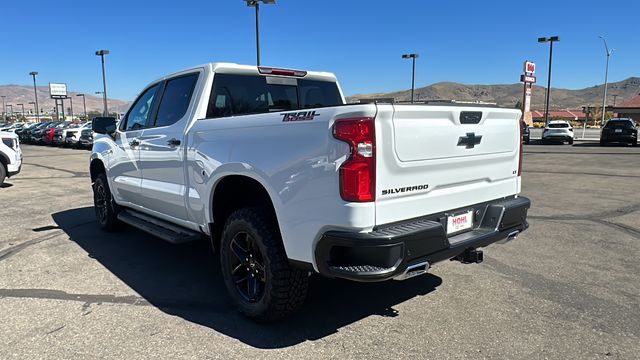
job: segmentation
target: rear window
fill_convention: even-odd
[[[550,128],[568,128],[569,126],[568,124],[564,123],[552,123],[547,126]]]
[[[342,101],[336,82],[253,75],[217,74],[215,76],[207,112],[207,118],[293,110],[341,105]]]
[[[605,128],[614,128],[631,129],[633,128],[632,123],[631,121],[610,121],[606,123]]]

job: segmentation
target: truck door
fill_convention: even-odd
[[[163,82],[159,104],[148,125],[140,138],[140,161],[142,173],[141,196],[141,205],[150,210],[181,220],[188,220],[185,200],[187,192],[184,168],[185,150],[186,146],[184,137],[185,129],[191,117],[189,109],[195,107],[191,105],[196,83],[199,77],[199,73],[192,73],[171,78]]]
[[[118,202],[124,202],[138,204],[140,200],[140,189],[142,177],[139,161],[139,148],[140,142],[139,138],[142,134],[143,130],[147,123],[157,100],[158,93],[161,88],[160,83],[150,87],[140,95],[122,121],[121,125],[115,135],[115,142],[117,146],[113,149],[113,153],[110,157],[109,179],[113,194]]]

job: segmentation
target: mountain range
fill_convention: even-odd
[[[33,110],[34,106],[28,103],[34,101],[34,91],[33,86],[17,85],[0,85],[0,96],[5,96],[4,100],[7,105],[11,103],[14,113],[21,113],[22,107],[16,104],[24,104],[25,112],[28,113]],[[38,106],[46,112],[51,112],[54,107],[54,100],[50,99],[48,86],[37,86],[38,100]],[[103,101],[101,95],[85,94],[87,112],[96,111],[101,112],[103,108]],[[108,99],[109,112],[125,112],[131,102],[116,99]],[[69,92],[68,96],[73,98],[73,113],[79,115],[83,113],[83,101],[82,97],[77,97],[78,92]],[[68,112],[70,105],[69,100],[64,101],[65,112]],[[0,101],[0,111],[2,111],[2,105]],[[9,107],[6,112],[10,112]]]
[[[513,107],[522,100],[523,84],[470,85],[452,82],[441,82],[424,87],[416,88],[414,97],[416,101],[437,100],[477,101],[496,103],[500,106]],[[586,88],[573,90],[569,89],[551,88],[550,110],[579,109],[586,105],[597,106],[602,103],[603,89],[603,84]],[[5,104],[11,104],[15,113],[20,112],[22,108],[16,105],[21,103],[25,105],[25,112],[34,107],[28,103],[34,101],[33,87],[24,85],[0,85],[0,96],[5,96]],[[614,101],[614,94],[616,104],[640,94],[640,77],[631,77],[624,80],[608,84],[608,105],[612,105]],[[347,102],[351,103],[356,102],[360,99],[385,98],[393,98],[397,101],[409,101],[411,97],[411,90],[394,91],[396,92],[356,94],[347,97]],[[39,86],[37,89],[40,108],[49,113],[54,106],[54,102],[49,96],[49,90],[47,86]],[[531,110],[544,110],[545,87],[533,86]],[[86,106],[88,112],[102,110],[102,97],[91,94],[86,94]],[[108,99],[109,112],[125,112],[131,102],[117,99]],[[69,92],[69,96],[73,97],[74,113],[80,115],[83,111],[82,97],[75,97],[79,92]],[[69,102],[65,100],[65,111],[68,112]]]
[[[469,85],[451,82],[442,82],[415,89],[414,99],[417,101],[436,100],[479,101],[496,103],[500,106],[513,107],[522,100],[523,90],[523,84],[473,85]],[[594,106],[601,105],[604,85],[596,85],[588,88],[574,90],[557,88],[552,88],[549,108],[553,110],[580,109],[585,105]],[[615,103],[619,104],[623,101],[640,94],[640,77],[631,77],[622,81],[608,83],[608,100],[607,105],[613,105],[615,95]],[[397,101],[410,101],[411,97],[411,89],[386,93],[373,93],[352,95],[347,97],[347,102],[355,102],[359,99],[384,98],[393,98]],[[534,86],[532,90],[532,97],[531,110],[543,110],[546,87]]]

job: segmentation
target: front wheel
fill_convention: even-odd
[[[574,141],[573,139],[569,139],[568,142],[569,145],[571,145],[575,142]]]
[[[106,231],[113,231],[119,228],[120,222],[117,218],[117,206],[114,202],[110,191],[105,173],[101,173],[97,177],[93,185],[94,199],[94,205],[97,221],[102,229]]]
[[[221,263],[223,279],[229,293],[242,314],[257,321],[264,322],[276,320],[291,314],[301,307],[306,297],[308,282],[307,272],[290,267],[277,226],[276,221],[270,213],[261,208],[246,208],[232,212],[224,227],[220,248]]]

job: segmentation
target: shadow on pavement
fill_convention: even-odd
[[[291,346],[309,340],[320,339],[338,331],[343,327],[370,316],[395,317],[398,313],[394,306],[417,296],[425,295],[435,290],[442,282],[441,278],[430,274],[400,282],[393,281],[369,284],[330,279],[314,275],[310,281],[310,289],[306,304],[298,314],[275,324],[261,325],[247,320],[236,312],[227,293],[218,270],[219,262],[206,241],[177,245],[169,244],[130,227],[116,233],[103,233],[94,221],[94,211],[92,207],[84,207],[52,214],[56,224],[67,233],[72,240],[151,304],[164,312],[207,327],[258,348],[279,348]]]
[[[591,142],[584,142],[572,145],[575,147],[593,147],[597,148],[602,147],[602,148],[611,147],[632,147],[631,145],[624,143],[607,143],[606,145],[602,146],[600,145],[599,141],[595,141]]]

